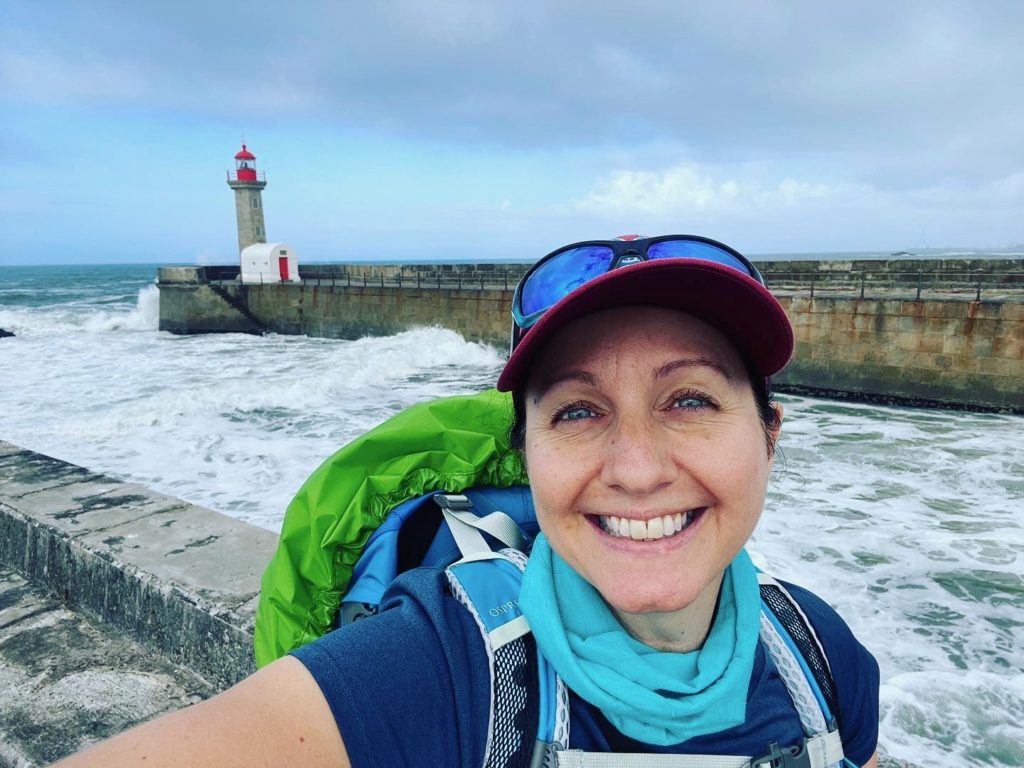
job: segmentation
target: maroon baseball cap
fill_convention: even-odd
[[[514,391],[523,386],[534,358],[558,330],[573,320],[606,309],[625,306],[654,306],[671,308],[691,315],[714,327],[731,341],[757,374],[767,378],[781,371],[791,358],[794,346],[793,331],[787,315],[775,297],[761,283],[731,267],[710,261],[690,258],[665,258],[645,261],[613,269],[585,283],[552,306],[526,333],[512,351],[497,381],[497,390]]]

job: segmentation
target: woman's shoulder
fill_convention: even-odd
[[[790,582],[779,580],[780,584],[785,588],[798,604],[831,656],[833,651],[840,652],[843,647],[857,645],[870,656],[856,638],[851,628],[844,618],[824,599],[808,589]]]
[[[469,614],[453,596],[444,569],[429,567],[420,567],[401,574],[390,584],[384,593],[378,613],[344,626],[292,652],[303,661],[312,653],[325,652],[351,659],[361,655],[372,656],[382,644],[398,646],[408,645],[417,647],[420,653],[446,651],[453,636],[479,633]]]
[[[456,764],[480,763],[490,704],[487,698],[476,694],[474,682],[488,677],[486,653],[472,617],[451,594],[443,569],[419,568],[400,575],[388,588],[378,614],[346,625],[292,652],[314,678],[330,707],[353,764],[370,764],[381,754],[395,757],[394,764],[445,764],[453,756],[462,756]],[[452,721],[464,724],[459,730],[448,727]]]
[[[798,585],[779,580],[797,603],[820,641],[839,689],[851,687],[843,684],[843,679],[874,680],[874,688],[877,689],[879,672],[877,662],[869,650],[858,640],[849,624],[828,602],[813,592]]]

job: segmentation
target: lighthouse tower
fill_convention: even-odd
[[[235,155],[236,169],[227,173],[227,183],[235,191],[235,201],[239,248],[240,252],[250,245],[258,243],[266,243],[266,234],[261,196],[261,192],[266,186],[265,174],[256,170],[255,162],[256,158],[243,143],[240,151]]]

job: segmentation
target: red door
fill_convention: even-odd
[[[289,281],[288,270],[288,261],[286,256],[280,256],[279,259],[279,267],[280,279],[283,281]]]

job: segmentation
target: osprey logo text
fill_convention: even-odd
[[[518,609],[517,601],[511,600],[492,608],[487,612],[493,617],[498,617]]]

